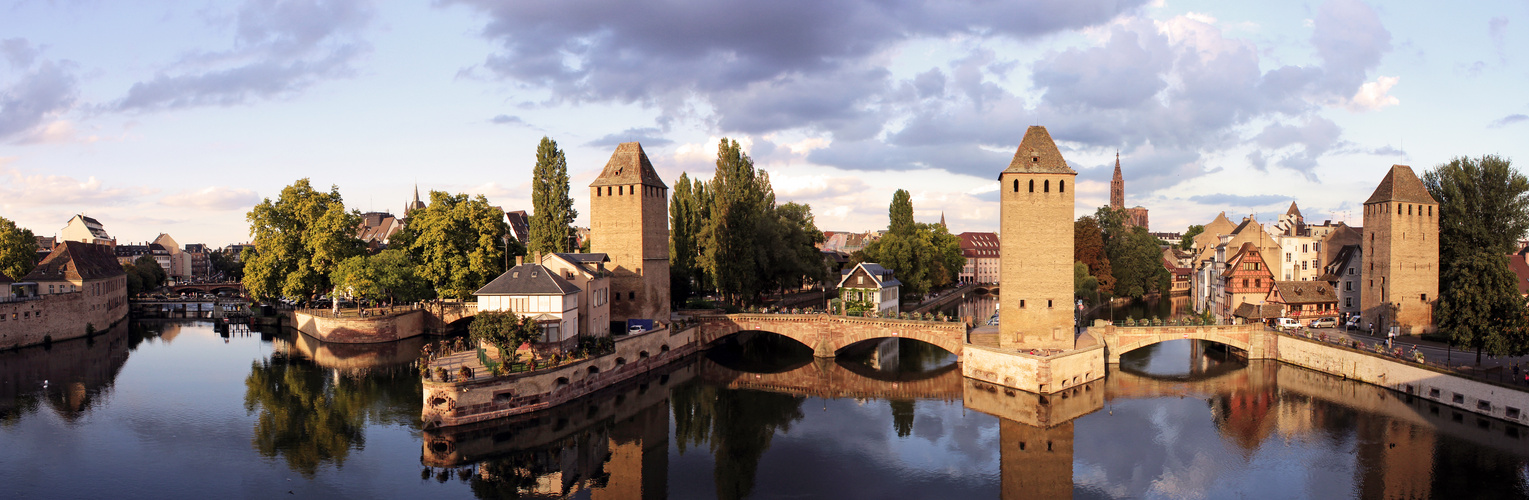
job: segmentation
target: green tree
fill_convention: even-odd
[[[33,233],[28,229],[19,227],[11,220],[0,216],[0,273],[9,276],[14,279],[19,280],[31,271],[36,264],[37,244]]]
[[[452,195],[432,190],[430,204],[425,208],[413,211],[407,226],[394,237],[393,244],[407,252],[411,260],[417,264],[416,274],[430,283],[440,296],[465,300],[471,298],[473,293],[506,270],[502,238],[509,229],[502,214],[481,195],[471,198],[464,194]]]
[[[127,290],[128,295],[135,295],[145,291],[145,287],[135,265],[128,263],[122,265],[125,275]]]
[[[1179,248],[1186,251],[1190,250],[1194,244],[1194,238],[1204,232],[1204,225],[1190,225],[1185,231],[1179,244]]]
[[[246,215],[258,252],[245,252],[245,287],[252,296],[263,298],[284,297],[296,300],[308,299],[333,289],[329,275],[336,269],[341,261],[365,251],[364,244],[354,236],[361,219],[358,212],[345,210],[343,199],[334,185],[328,193],[316,192],[308,179],[304,178],[284,188],[276,201],[266,198]]]
[[[671,299],[676,309],[692,295],[700,256],[700,243],[699,234],[703,222],[700,218],[699,201],[696,196],[695,187],[702,185],[698,182],[693,184],[687,174],[683,173],[675,185],[670,204],[670,247]]]
[[[544,136],[537,149],[537,160],[533,170],[532,197],[534,213],[531,218],[528,251],[538,255],[557,252],[568,252],[572,247],[572,224],[577,216],[569,190],[569,180],[564,152],[559,149],[556,142]]]
[[[244,262],[229,252],[219,251],[215,251],[208,254],[209,264],[215,272],[223,274],[223,279],[236,282],[242,281],[244,272]]]
[[[737,142],[723,138],[718,148],[717,169],[708,189],[712,195],[711,212],[705,231],[702,264],[719,292],[729,301],[741,305],[745,297],[754,297],[760,289],[759,276],[756,272],[757,234],[764,198],[760,192],[752,160]]]
[[[342,262],[332,277],[336,288],[357,299],[408,303],[428,298],[433,291],[429,282],[415,275],[415,266],[405,251],[398,249],[387,249],[375,255],[362,255],[354,256]]]
[[[511,356],[521,344],[541,342],[542,330],[529,316],[521,316],[509,311],[486,311],[478,314],[469,325],[469,333],[472,339],[491,345],[499,349],[503,356]]]
[[[1440,295],[1436,313],[1439,328],[1451,337],[1451,342],[1477,349],[1478,364],[1483,351],[1493,355],[1519,355],[1529,352],[1529,341],[1525,332],[1526,303],[1517,293],[1516,280],[1507,263],[1506,255],[1516,250],[1516,243],[1529,229],[1529,179],[1512,168],[1509,160],[1495,155],[1487,155],[1476,159],[1461,157],[1425,173],[1423,183],[1439,204],[1439,273]]]
[[[890,222],[889,227],[889,232],[905,236],[912,233],[915,228],[915,223],[913,217],[913,208],[909,192],[899,188],[894,193],[889,209]]]
[[[1095,294],[1099,288],[1099,284],[1097,279],[1091,275],[1087,265],[1080,261],[1075,261],[1075,298],[1090,299],[1095,299]]]
[[[822,253],[816,246],[826,241],[823,233],[816,227],[810,205],[792,202],[775,207],[768,219],[772,221],[774,230],[770,240],[765,240],[774,258],[772,267],[767,273],[773,286],[780,288],[799,288],[803,285],[826,282],[828,270],[823,266]]]
[[[156,259],[150,255],[142,255],[133,261],[133,267],[140,281],[143,290],[151,291],[164,285],[168,277],[162,266],[158,263]]]
[[[1172,279],[1162,262],[1162,251],[1156,238],[1147,233],[1146,229],[1138,226],[1111,237],[1106,245],[1115,280],[1115,295],[1122,297],[1127,296],[1138,298],[1153,294],[1167,292]]]

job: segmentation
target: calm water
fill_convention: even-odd
[[[765,334],[706,353],[669,370],[543,414],[440,431],[419,428],[420,389],[411,363],[421,341],[385,346],[325,346],[299,335],[217,334],[207,323],[139,323],[91,339],[0,353],[0,485],[6,498],[206,498],[210,497],[497,498],[572,496],[578,498],[1037,498],[1521,498],[1529,491],[1529,430],[1404,399],[1387,391],[1288,366],[1228,360],[1211,346],[1178,340],[1131,353],[1107,380],[1048,398],[977,386],[960,377],[948,354],[912,341],[862,346],[836,360],[814,360],[803,346]]]

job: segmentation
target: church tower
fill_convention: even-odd
[[[1361,313],[1366,326],[1373,323],[1379,332],[1393,325],[1400,326],[1403,334],[1432,333],[1436,328],[1432,307],[1438,298],[1439,232],[1438,203],[1408,165],[1394,165],[1364,205],[1363,265],[1362,274]]]
[[[1124,209],[1124,182],[1118,152],[1110,189],[1110,206],[1115,209]]]
[[[670,321],[668,198],[666,185],[654,170],[639,143],[629,141],[618,146],[601,174],[590,185],[590,244],[592,253],[606,253],[610,259],[610,317],[613,322],[635,319],[649,319],[665,323]]]
[[[1001,295],[999,344],[1003,349],[1051,349],[1070,350],[1074,348],[1073,318],[1074,194],[1076,172],[1070,168],[1044,126],[1031,126],[1027,130],[1011,163],[1000,175],[1000,279]]]

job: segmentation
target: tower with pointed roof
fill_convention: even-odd
[[[1073,321],[1073,244],[1074,182],[1077,173],[1068,166],[1045,127],[1032,125],[1026,132],[1009,166],[1000,173],[1000,283],[1002,294],[999,343],[1001,348],[1071,350],[1074,346]]]
[[[414,197],[412,202],[406,202],[404,210],[404,215],[406,219],[412,211],[425,208],[426,204],[421,201],[417,184],[415,185],[414,192]]]
[[[1110,189],[1110,206],[1115,209],[1125,209],[1124,200],[1124,182],[1119,158],[1119,154],[1117,151],[1114,171]]]
[[[1364,325],[1374,324],[1378,332],[1391,326],[1400,326],[1403,333],[1433,332],[1436,328],[1432,307],[1438,299],[1439,232],[1438,203],[1409,166],[1393,165],[1364,205],[1363,266],[1361,305]]]
[[[590,185],[591,252],[608,254],[610,261],[610,321],[623,322],[629,319],[649,319],[668,323],[670,315],[668,202],[666,185],[657,174],[638,142],[627,142],[618,146],[602,172]]]

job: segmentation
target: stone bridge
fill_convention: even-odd
[[[1245,352],[1248,360],[1277,358],[1277,335],[1260,324],[1238,325],[1166,326],[1120,327],[1107,325],[1090,327],[1087,332],[1094,338],[1102,340],[1106,346],[1107,364],[1118,364],[1123,353],[1169,340],[1194,339],[1216,342]]]
[[[228,292],[232,295],[242,295],[245,290],[242,282],[223,282],[221,283],[200,283],[177,285],[169,287],[170,292],[175,294],[186,293],[209,293],[214,294],[222,292]]]
[[[934,345],[960,357],[966,340],[967,329],[965,323],[932,321],[853,317],[824,314],[732,314],[699,317],[700,331],[697,340],[702,347],[742,331],[762,331],[775,333],[795,340],[813,349],[816,357],[834,357],[838,350],[861,341],[884,338],[909,338]]]
[[[952,364],[926,374],[896,376],[889,374],[884,375],[870,368],[848,367],[827,358],[816,358],[811,362],[779,373],[752,373],[735,370],[703,358],[698,364],[699,377],[703,380],[732,389],[747,389],[823,398],[864,398],[905,400],[910,399],[936,399],[952,401],[962,398],[963,378],[959,366]]]

